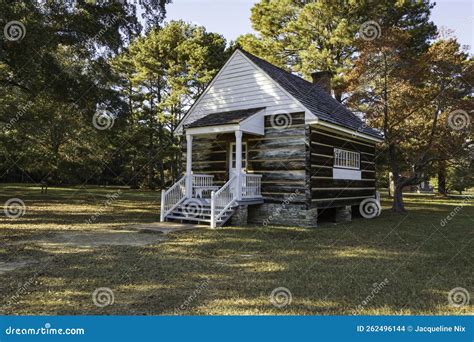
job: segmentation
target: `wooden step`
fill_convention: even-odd
[[[188,221],[203,222],[209,223],[212,221],[209,219],[205,219],[193,217],[187,217],[179,216],[169,215],[165,218],[168,219],[172,219]],[[218,223],[222,222],[222,219],[219,219],[215,221]]]
[[[211,216],[210,214],[200,215],[187,215],[181,212],[174,212],[174,211],[169,214],[175,217],[188,218],[197,218],[205,220],[209,219],[210,221]],[[232,216],[232,213],[228,212],[230,213],[226,213],[221,216],[222,217]]]
[[[199,223],[211,223],[211,204],[202,204],[202,206],[198,211],[198,215],[190,214],[186,212],[187,208],[187,204],[181,204],[174,209],[171,213],[167,215],[165,219],[196,222]],[[235,206],[228,208],[218,220],[216,220],[216,225],[220,227],[226,223],[234,214],[236,205]]]
[[[183,217],[193,217],[197,218],[210,219],[211,215],[209,214],[192,215],[188,215],[182,212],[176,212],[174,211],[170,213],[171,215]]]
[[[199,215],[194,215],[197,216],[210,216],[211,214],[211,210],[203,210],[198,212]],[[174,213],[190,214],[192,215],[191,213],[187,213],[185,209],[181,208],[176,208],[171,212]],[[224,215],[231,213],[235,210],[231,209],[229,209],[224,212]]]

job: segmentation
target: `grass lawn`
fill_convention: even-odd
[[[472,305],[456,307],[447,302],[449,290],[458,287],[473,291],[473,231],[474,203],[457,198],[437,199],[427,196],[406,195],[408,213],[404,215],[390,213],[388,200],[383,202],[384,207],[381,216],[371,220],[358,219],[346,224],[327,223],[316,229],[306,229],[290,227],[226,227],[215,230],[205,228],[166,235],[169,239],[144,246],[105,246],[93,248],[77,248],[66,245],[50,247],[37,243],[38,239],[48,239],[65,232],[103,232],[138,223],[156,222],[159,218],[159,192],[141,192],[115,188],[50,188],[47,195],[40,194],[39,188],[12,184],[0,186],[0,204],[13,197],[22,199],[26,205],[26,214],[16,219],[0,216],[0,262],[36,259],[40,262],[0,274],[0,309],[6,314],[129,314],[134,315],[189,314],[194,315],[263,314],[326,315],[343,314],[473,314]],[[114,304],[103,307],[93,305],[92,292],[101,287],[111,288],[114,296]],[[272,304],[270,295],[277,287],[286,287],[291,294],[292,302],[281,308]],[[440,224],[451,212],[456,213],[446,225]],[[115,194],[115,200],[106,203]]]

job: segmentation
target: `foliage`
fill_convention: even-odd
[[[121,90],[123,99],[128,105],[125,133],[120,137],[127,143],[127,158],[123,161],[129,174],[137,184],[144,182],[150,189],[155,187],[155,173],[159,175],[160,187],[164,186],[166,180],[172,180],[178,177],[181,154],[179,138],[171,133],[177,125],[192,102],[206,86],[227,58],[226,43],[224,38],[218,34],[206,32],[205,28],[187,24],[181,21],[172,21],[160,29],[150,31],[146,36],[135,41],[121,54],[116,57],[112,63],[113,67],[120,75],[119,89]]]
[[[365,113],[370,124],[384,132],[390,171],[394,174],[395,192],[393,210],[404,211],[402,189],[406,186],[418,184],[425,178],[425,173],[430,165],[437,161],[457,159],[465,153],[465,143],[470,138],[468,129],[458,129],[449,124],[451,114],[454,110],[466,107],[471,102],[470,89],[466,85],[471,77],[470,70],[472,63],[466,54],[460,51],[458,43],[453,40],[440,40],[431,45],[428,50],[420,54],[410,48],[411,34],[396,28],[386,28],[383,36],[371,42],[364,42],[360,49],[360,54],[350,75],[352,96],[351,103]]]
[[[459,164],[455,165],[448,169],[448,190],[458,191],[460,194],[465,191],[474,187],[474,164],[471,157],[471,159],[465,159],[460,161]]]
[[[433,37],[436,31],[434,24],[429,21],[429,15],[432,5],[427,1],[400,1],[386,0],[374,2],[370,1],[340,1],[328,0],[312,1],[290,0],[262,0],[252,8],[251,23],[258,35],[248,34],[238,38],[238,42],[243,48],[285,69],[296,72],[309,79],[312,72],[319,70],[327,70],[332,72],[336,99],[342,101],[343,94],[347,87],[346,77],[353,65],[353,61],[359,51],[356,41],[363,24],[371,21],[382,27],[398,27],[412,34],[410,44],[414,49],[421,50],[426,46],[426,40]]]
[[[124,106],[116,90],[112,88],[113,77],[107,59],[119,51],[143,29],[136,16],[137,5],[131,3],[78,1],[74,2],[43,1],[9,2],[1,1],[0,6],[0,24],[3,34],[0,41],[0,139],[1,143],[0,168],[4,179],[12,179],[26,181],[38,181],[46,179],[56,182],[76,183],[89,181],[104,169],[108,161],[109,132],[98,132],[92,125],[91,119],[99,106],[107,107],[114,113],[119,113]],[[165,1],[147,0],[142,2],[145,15],[163,13]],[[16,21],[21,23],[10,34],[17,33],[21,39],[8,39],[6,27]]]
[[[178,175],[180,162],[179,142],[170,134],[191,103],[207,84],[227,57],[226,43],[222,36],[182,22],[173,22],[159,28],[164,14],[165,0],[146,0],[139,3],[127,2],[103,2],[79,1],[74,4],[67,2],[20,2],[13,4],[0,3],[0,24],[2,28],[13,20],[19,21],[25,30],[22,39],[12,41],[3,36],[0,45],[0,170],[3,180],[61,183],[116,183],[155,188],[157,175],[161,186]],[[96,129],[94,121],[101,112],[110,123],[104,131]],[[138,20],[137,15],[140,11],[145,20]]]

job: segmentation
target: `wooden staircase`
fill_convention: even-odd
[[[261,195],[261,175],[249,174],[234,175],[220,188],[213,185],[213,175],[199,175],[193,174],[190,176],[185,175],[167,190],[162,190],[160,221],[170,220],[184,222],[191,222],[201,224],[208,224],[213,228],[224,225],[230,218],[234,214],[239,203],[251,204],[262,203],[263,199]],[[211,198],[203,198],[203,191],[211,191]]]
[[[207,201],[203,199],[192,199],[182,203],[177,206],[166,216],[166,220],[182,222],[190,222],[198,224],[205,224],[209,225],[211,222],[211,204]],[[235,212],[236,205],[232,206],[223,212],[222,216],[218,218],[215,222],[217,226],[223,226],[232,216]]]

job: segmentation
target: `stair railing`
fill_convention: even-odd
[[[219,190],[211,192],[211,228],[216,228],[216,223],[223,214],[232,206],[236,199],[235,189],[237,178],[235,175],[226,183]]]
[[[161,202],[160,221],[163,222],[168,214],[178,206],[182,202],[186,199],[186,175],[180,179],[171,187],[167,190],[162,190],[161,198]]]
[[[242,197],[243,199],[254,198],[260,198],[261,196],[261,181],[262,175],[258,174],[243,174],[242,191]]]

